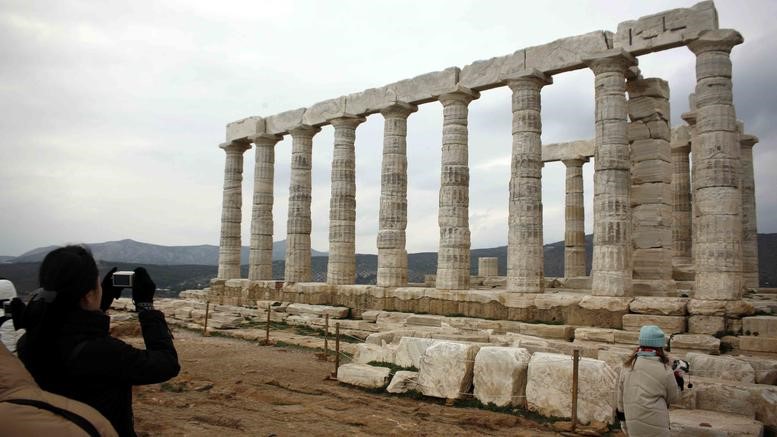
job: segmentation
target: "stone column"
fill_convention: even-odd
[[[552,78],[536,70],[531,70],[512,77],[506,81],[512,92],[512,143],[511,176],[509,188],[509,219],[506,288],[508,292],[539,293],[544,292],[543,220],[542,213],[542,188],[541,179],[543,166],[541,148],[541,98],[540,93],[543,86],[552,83]]]
[[[385,287],[397,287],[407,285],[407,274],[406,229],[407,221],[407,158],[406,151],[407,119],[409,115],[417,110],[417,106],[401,102],[397,103],[382,110],[381,113],[384,117],[384,136],[381,178],[381,191],[379,215],[379,227],[377,239],[378,254],[377,285]]]
[[[283,137],[276,135],[263,134],[252,138],[255,145],[255,153],[254,188],[249,259],[249,272],[248,279],[253,280],[272,280],[273,219],[274,147]]]
[[[630,122],[628,126],[631,160],[631,191],[632,235],[633,290],[639,294],[665,295],[675,290],[675,284],[672,278],[673,269],[672,262],[672,177],[670,117],[669,86],[665,80],[655,78],[629,80],[627,84],[629,99],[627,104]]]
[[[689,155],[691,150],[691,139],[688,127],[681,126],[674,130],[671,146],[672,162],[672,206],[673,212],[672,229],[673,251],[673,265],[688,265],[692,263],[691,248],[692,248],[691,227],[692,217]]]
[[[622,296],[632,294],[630,185],[630,148],[627,138],[627,110],[625,92],[626,71],[637,62],[631,55],[621,49],[612,49],[586,61],[595,74],[595,152],[594,197],[594,241],[592,267],[592,294],[604,296]]]
[[[359,124],[366,120],[362,117],[346,116],[329,121],[335,130],[334,137],[334,146],[331,173],[331,192],[329,216],[329,256],[327,268],[327,284],[354,284],[356,275],[355,264],[355,230],[356,208],[355,193],[356,189],[355,176],[355,131]]]
[[[565,223],[564,278],[587,276],[586,275],[585,228],[583,177],[583,164],[589,160],[585,156],[574,159],[568,159],[562,161],[566,167]]]
[[[289,130],[293,140],[292,147],[289,199],[285,267],[285,282],[307,282],[311,280],[311,244],[310,240],[311,226],[311,180],[312,158],[312,139],[315,134],[320,131],[320,128],[305,125],[301,125]]]
[[[469,192],[468,143],[468,104],[474,99],[479,98],[479,94],[463,87],[451,93],[441,95],[439,99],[444,108],[443,132],[441,166],[441,182],[439,196],[439,208],[438,219],[440,238],[436,284],[436,289],[454,289],[458,290],[470,288],[470,232],[468,218]]]
[[[732,91],[730,51],[734,46],[744,41],[737,31],[722,29],[703,33],[700,38],[687,45],[696,56],[696,75],[697,83],[695,91],[698,138],[698,168],[694,168],[694,199],[698,223],[697,238],[695,242],[695,299],[727,300],[741,298],[743,286],[742,265],[742,194],[739,188],[739,176],[741,164],[741,154]]]
[[[741,151],[741,175],[743,226],[743,270],[745,287],[749,289],[757,289],[759,285],[759,269],[756,212],[753,159],[752,148],[759,141],[758,137],[745,134],[740,137]]]
[[[224,143],[219,146],[226,152],[226,158],[224,174],[223,199],[222,210],[219,255],[218,279],[235,279],[240,278],[241,236],[241,222],[243,153],[251,147],[250,142],[238,141]]]

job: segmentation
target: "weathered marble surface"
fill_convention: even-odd
[[[479,346],[443,341],[439,341],[426,349],[421,358],[418,379],[418,385],[421,392],[427,396],[449,399],[457,399],[469,391],[472,384],[474,362]]]
[[[733,357],[725,356],[713,356],[705,354],[692,352],[685,355],[686,359],[689,363],[692,375],[710,378],[714,378],[749,383],[755,383],[755,371],[752,365],[745,361]]]
[[[528,367],[528,381],[526,389],[527,403],[529,409],[545,416],[571,417],[572,356],[537,352],[533,354]],[[614,423],[614,393],[616,382],[616,374],[605,362],[581,357],[579,365],[578,420],[584,424],[594,421]]]
[[[349,364],[342,364],[338,369],[337,376],[338,381],[348,384],[366,388],[385,388],[389,381],[390,369],[383,367],[375,367],[364,364]]]
[[[417,381],[418,377],[418,372],[406,371],[397,371],[386,389],[387,392],[395,394],[405,393],[409,391],[417,391],[418,389]]]
[[[482,347],[475,358],[474,371],[474,396],[484,404],[492,403],[497,406],[515,405],[520,406],[525,406],[525,391],[528,366],[531,355],[526,349],[509,347]]]
[[[435,339],[427,338],[402,337],[399,343],[395,358],[395,364],[402,367],[411,367],[420,368],[421,358],[425,351],[431,346],[440,341]]]

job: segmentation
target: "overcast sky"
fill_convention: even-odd
[[[668,9],[693,5],[693,1],[337,1],[69,1],[0,0],[0,255],[16,255],[39,246],[72,242],[98,242],[128,238],[163,245],[218,244],[225,153],[220,148],[226,123],[252,115],[265,116],[425,73],[505,54],[527,47],[595,30],[616,30],[619,22]],[[754,149],[759,232],[777,232],[777,196],[769,190],[777,185],[777,150],[777,1],[716,1],[721,27],[738,29],[746,42],[733,50],[736,114],[761,141]],[[473,249],[506,244],[511,114],[509,88],[487,91],[470,105],[470,221]],[[438,245],[437,214],[442,116],[440,103],[423,104],[408,122],[408,252],[435,251]],[[543,143],[593,138],[593,74],[587,69],[554,76],[554,84],[542,89]],[[375,114],[357,129],[357,251],[375,254],[383,119]],[[673,125],[681,124],[680,114],[688,110],[687,96],[694,86],[694,56],[684,47],[638,58],[644,77],[662,77],[670,82]],[[313,139],[313,248],[328,251],[328,217],[333,128],[327,126]],[[564,166],[554,162],[543,169],[545,243],[563,240]],[[275,240],[285,239],[291,143],[288,137],[277,145],[275,179]],[[248,245],[254,150],[245,153],[243,244]],[[592,231],[592,164],[585,164],[586,232]]]

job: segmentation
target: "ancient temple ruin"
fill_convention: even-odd
[[[715,5],[709,0],[689,8],[672,10],[618,24],[617,31],[596,31],[526,48],[512,54],[430,73],[269,116],[253,116],[228,124],[222,149],[226,152],[218,277],[209,290],[214,301],[269,299],[348,306],[355,311],[387,309],[512,320],[545,320],[622,329],[631,315],[633,325],[657,317],[672,333],[708,334],[741,329],[743,291],[758,287],[756,228],[752,147],[759,139],[746,133],[733,105],[730,51],[744,40],[736,30],[719,29]],[[492,260],[482,260],[482,272],[470,273],[468,106],[482,91],[504,86],[512,90],[512,152],[509,200],[507,275],[501,288],[482,287],[483,280],[496,276]],[[443,104],[442,156],[440,166],[438,267],[434,287],[408,287],[406,240],[407,210],[407,121],[422,103]],[[384,119],[380,206],[376,246],[378,254],[377,285],[355,285],[355,130],[366,117],[379,113]],[[595,75],[595,139],[541,145],[541,89],[553,84],[553,76],[587,67]],[[326,283],[311,283],[311,169],[313,136],[327,123],[335,129],[331,177],[329,257]],[[560,160],[566,167],[565,275],[550,284],[543,271],[542,166]],[[636,63],[640,55],[685,46],[696,56],[696,90],[689,98],[690,110],[682,115],[687,125],[670,127],[669,84],[660,78],[643,77]],[[274,146],[286,135],[293,137],[284,282],[274,282],[272,276]],[[240,279],[241,218],[243,154],[253,143],[256,153],[248,278]],[[594,167],[594,237],[591,275],[586,277],[582,168],[592,158]],[[668,301],[686,298],[687,315],[629,311],[635,296]]]

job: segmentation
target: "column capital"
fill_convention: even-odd
[[[283,135],[263,134],[258,134],[249,137],[249,140],[258,146],[261,145],[266,145],[273,146],[283,139]]]
[[[227,153],[234,152],[244,153],[247,150],[251,148],[251,143],[246,140],[234,140],[234,141],[222,143],[218,147],[222,149]]]
[[[744,42],[744,39],[740,33],[732,29],[719,29],[702,33],[699,38],[689,43],[687,47],[696,55],[711,51],[719,51],[729,53],[733,47]]]
[[[621,48],[616,49],[611,49],[593,54],[583,59],[583,61],[595,74],[599,74],[609,72],[616,72],[626,74],[629,68],[638,64],[637,59],[629,53]]]
[[[407,118],[410,114],[416,112],[418,109],[417,105],[415,105],[403,102],[395,102],[395,103],[387,107],[380,110],[380,112],[383,116],[387,118],[392,117]]]
[[[471,89],[458,85],[451,91],[441,95],[437,98],[443,106],[447,106],[450,104],[460,102],[466,105],[472,101],[480,97],[480,93]]]
[[[529,87],[537,89],[541,89],[542,87],[553,83],[552,76],[546,74],[536,69],[524,69],[511,74],[504,78],[505,83],[514,91],[518,89],[523,89]]]
[[[697,121],[697,115],[696,111],[689,111],[682,114],[681,117],[689,126],[693,127],[696,125]]]
[[[748,134],[744,134],[740,136],[740,141],[741,147],[746,148],[751,148],[755,146],[759,141],[759,138],[756,136]]]
[[[328,120],[331,125],[335,128],[351,128],[355,129],[357,127],[366,120],[366,117],[349,114],[344,114],[335,118]]]
[[[311,138],[321,130],[322,128],[303,124],[301,124],[296,126],[289,129],[289,133],[292,137],[296,137]]]
[[[578,156],[578,157],[566,159],[562,159],[561,162],[567,167],[581,167],[590,160],[588,159],[590,158],[582,156]]]

